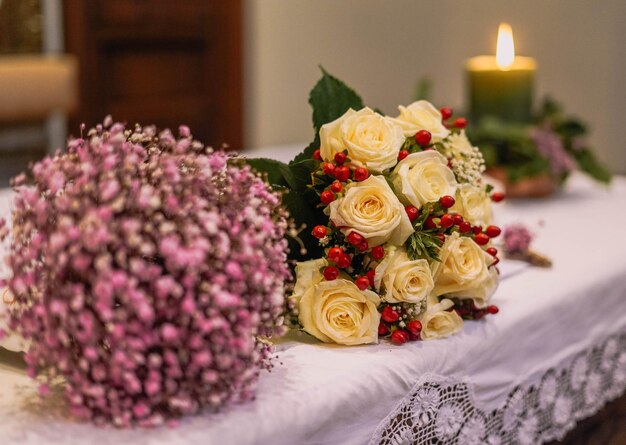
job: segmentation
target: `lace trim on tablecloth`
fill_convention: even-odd
[[[471,383],[433,375],[425,375],[415,384],[410,392],[378,426],[369,445],[442,445],[500,445],[508,444],[531,445],[562,438],[575,426],[576,422],[594,414],[608,402],[620,396],[626,388],[626,333],[609,338],[602,344],[578,355],[564,366],[551,369],[544,373],[538,384],[517,386],[509,394],[503,407],[487,413],[474,404]]]

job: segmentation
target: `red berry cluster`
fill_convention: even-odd
[[[466,128],[468,123],[467,119],[464,117],[456,117],[451,123],[449,120],[453,115],[453,110],[449,107],[444,107],[440,109],[442,116],[442,122],[446,128],[455,128],[460,130]]]
[[[484,316],[497,314],[499,310],[498,306],[494,305],[490,305],[485,308],[477,308],[473,301],[470,299],[454,299],[454,305],[450,310],[455,310],[460,317],[466,320],[478,320],[483,318]]]
[[[378,331],[379,337],[390,337],[392,342],[396,344],[403,344],[409,341],[413,341],[420,340],[420,336],[422,329],[422,325],[420,321],[413,318],[415,313],[409,311],[409,305],[399,304],[384,304],[381,311],[381,320],[379,324]]]
[[[461,215],[456,213],[450,213],[449,209],[455,205],[455,200],[452,196],[446,195],[440,198],[438,202],[425,205],[421,210],[413,206],[406,206],[405,210],[411,222],[415,223],[418,230],[420,222],[423,229],[432,231],[442,244],[446,241],[446,236],[457,230],[461,235],[471,237],[480,246],[487,246],[492,238],[498,237],[501,233],[501,229],[497,226],[491,224],[484,229],[479,225],[473,225]],[[497,249],[490,247],[485,250],[494,257],[494,261],[491,266],[495,265],[500,261],[497,257]],[[423,222],[417,219],[424,213]]]
[[[326,176],[327,183],[331,183],[320,193],[320,200],[322,204],[327,205],[334,201],[342,191],[346,182],[352,180],[360,182],[368,178],[370,174],[366,168],[362,167],[358,167],[352,170],[345,164],[348,160],[346,153],[342,152],[336,153],[332,162],[322,162],[320,149],[314,151],[313,159],[320,161],[320,166],[317,172],[317,176]]]

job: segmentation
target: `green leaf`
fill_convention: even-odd
[[[285,177],[285,168],[287,168],[287,164],[276,160],[264,158],[253,158],[251,159],[244,159],[244,162],[249,165],[255,170],[260,173],[267,173],[267,179],[270,185],[284,187],[290,185]]]
[[[321,66],[322,77],[310,92],[309,102],[314,110],[312,115],[315,132],[315,139],[304,151],[296,156],[292,162],[293,163],[312,158],[314,151],[319,148],[319,131],[321,126],[338,118],[351,108],[358,110],[364,107],[361,97],[352,89],[340,80],[326,72]]]
[[[352,89],[343,82],[335,77],[327,73],[321,66],[323,75],[311,92],[309,98],[309,102],[313,108],[313,124],[316,131],[319,132],[321,126],[338,118],[351,108],[358,110],[364,107],[361,97]]]
[[[405,246],[407,250],[407,254],[411,260],[424,259],[431,261],[440,261],[439,253],[442,242],[437,238],[436,234],[425,231],[415,231],[406,241]]]
[[[611,172],[602,165],[599,162],[591,151],[586,149],[576,151],[572,151],[580,169],[597,180],[607,184],[611,182],[612,176]]]
[[[283,164],[282,169],[284,173],[283,173],[291,189],[298,191],[302,191],[306,189],[306,187],[312,183],[311,175],[319,166],[319,162],[313,159],[305,159],[298,162],[294,162],[287,165]]]

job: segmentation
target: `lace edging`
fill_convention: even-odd
[[[498,445],[509,444],[530,445],[563,438],[579,421],[596,413],[608,402],[620,396],[626,388],[626,332],[608,338],[601,344],[577,355],[565,365],[545,371],[538,384],[523,384],[516,387],[509,393],[503,406],[490,412],[478,408],[474,402],[472,383],[466,380],[428,374],[421,377],[414,385],[409,393],[379,425],[370,441],[370,445],[433,445],[437,444],[464,445]]]

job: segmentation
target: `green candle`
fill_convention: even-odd
[[[501,24],[498,35],[497,56],[480,56],[472,58],[467,61],[466,68],[469,94],[470,116],[474,123],[487,116],[494,116],[508,121],[529,122],[531,118],[534,77],[536,70],[536,62],[533,58],[515,56],[512,33],[508,24]]]

